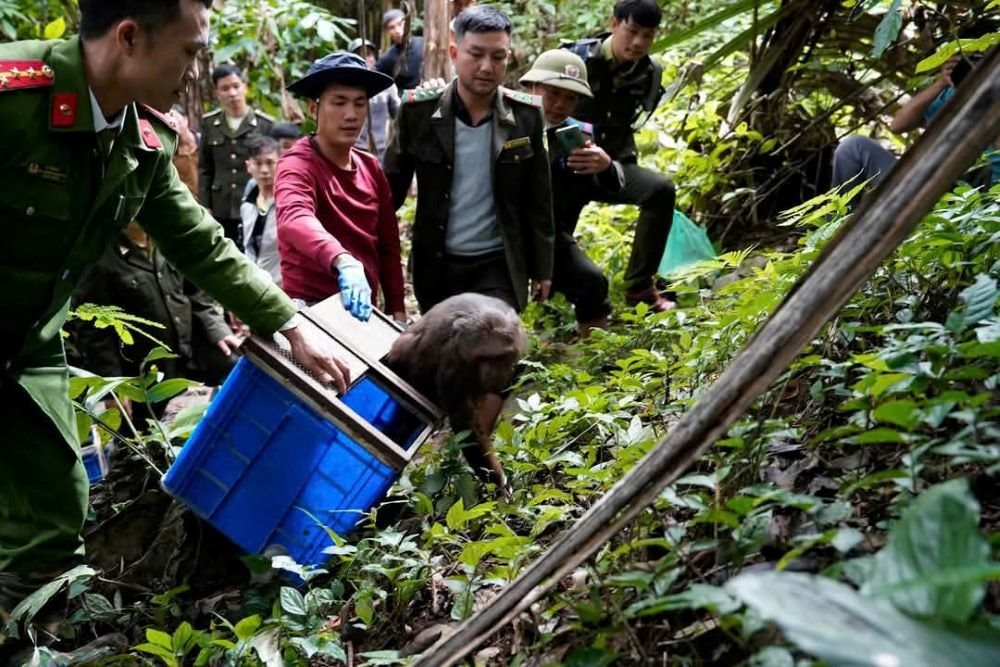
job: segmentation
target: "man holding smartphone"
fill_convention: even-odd
[[[592,97],[583,96],[575,112],[576,118],[595,124],[595,142],[622,165],[625,181],[620,191],[613,194],[594,192],[594,200],[637,205],[640,209],[630,256],[625,273],[625,301],[630,305],[645,303],[656,313],[668,310],[676,305],[657,290],[654,278],[664,251],[673,217],[675,198],[674,184],[665,175],[638,165],[638,157],[633,132],[656,108],[662,94],[662,67],[648,54],[663,14],[656,0],[618,0],[614,6],[610,33],[591,39],[582,39],[565,46],[584,60]]]
[[[956,56],[945,62],[933,83],[913,95],[895,114],[889,126],[894,133],[901,134],[927,126],[945,104],[954,96],[957,89],[971,72],[979,61],[977,53],[969,56]],[[866,191],[874,189],[898,162],[898,157],[873,138],[860,135],[850,135],[842,140],[834,153],[833,166],[833,187],[849,182],[858,183],[867,182]],[[988,163],[982,168],[974,168],[961,179],[975,186],[987,186],[1000,181],[1000,137],[984,150]],[[857,206],[861,198],[861,192],[849,203],[852,209]]]
[[[542,99],[553,192],[553,214],[556,232],[552,291],[563,293],[575,308],[579,334],[584,337],[594,328],[606,328],[611,306],[608,296],[608,281],[603,272],[576,243],[574,232],[582,208],[597,195],[613,196],[621,191],[624,184],[624,173],[621,165],[613,160],[604,149],[593,143],[593,126],[569,116],[581,97],[592,97],[586,74],[586,65],[580,57],[564,49],[554,49],[539,55],[528,72],[520,79],[520,83]]]

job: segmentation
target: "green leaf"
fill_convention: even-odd
[[[172,637],[172,648],[176,654],[183,655],[191,648],[191,644],[195,637],[193,629],[189,622],[183,621],[175,630]]]
[[[47,40],[52,40],[61,38],[66,30],[66,21],[61,17],[46,24],[43,30],[43,37]]]
[[[594,646],[578,649],[569,654],[562,663],[563,667],[607,667],[616,663],[619,657],[617,653],[609,652],[604,649]]]
[[[299,616],[303,616],[307,615],[307,610],[304,598],[298,590],[292,587],[284,586],[280,592],[280,603],[282,608],[286,613]]]
[[[917,498],[890,532],[886,546],[874,556],[874,568],[862,591],[866,595],[886,598],[899,609],[909,614],[959,623],[966,622],[978,608],[985,596],[985,587],[975,569],[991,565],[989,544],[979,531],[979,508],[964,479],[956,479],[931,488]]]
[[[147,628],[145,632],[147,641],[155,645],[160,646],[172,651],[173,649],[173,641],[171,635],[163,631],[153,628]]]
[[[709,608],[721,614],[730,613],[740,606],[721,588],[704,584],[692,584],[688,589],[676,594],[650,598],[640,600],[626,608],[624,612],[627,617],[641,617],[661,614],[668,611],[691,609]]]
[[[880,58],[883,54],[896,40],[902,26],[902,13],[901,0],[893,0],[889,9],[880,22],[876,29],[874,36],[874,42],[872,52],[873,58]]]
[[[86,565],[80,565],[62,574],[44,585],[20,602],[10,613],[10,620],[5,630],[13,638],[18,638],[18,627],[21,623],[28,624],[51,598],[58,594],[62,589],[79,580],[84,580],[96,574],[96,570]]]
[[[964,330],[970,326],[987,319],[993,315],[998,293],[997,280],[980,273],[973,284],[960,292],[959,297],[965,307],[957,321],[958,331]]]
[[[200,386],[200,383],[194,381],[181,378],[171,378],[157,384],[152,387],[148,392],[148,403],[158,403],[169,399],[185,391],[191,387]]]
[[[847,442],[854,444],[900,443],[904,443],[907,441],[903,434],[895,430],[883,427],[872,429],[847,439]]]
[[[866,598],[847,586],[825,578],[806,574],[769,572],[742,574],[726,583],[725,589],[751,607],[766,619],[777,623],[787,638],[802,649],[835,667],[839,666],[900,667],[940,667],[944,665],[961,665],[965,667],[991,667],[1000,663],[1000,645],[995,636],[970,632],[960,633],[909,618],[886,603]]]
[[[741,0],[706,18],[683,30],[667,34],[655,42],[650,49],[654,53],[660,53],[666,49],[682,43],[714,27],[731,18],[750,11],[758,4],[760,0]]]
[[[464,507],[464,502],[462,498],[459,498],[448,511],[446,515],[446,523],[451,531],[457,531],[463,528],[468,522],[486,515],[493,511],[496,507],[496,502],[491,502],[481,503],[467,510]]]
[[[134,647],[135,650],[150,654],[159,657],[163,660],[166,667],[177,667],[179,663],[176,657],[171,650],[162,646],[150,643],[142,643]]]
[[[896,425],[908,430],[915,428],[921,422],[922,414],[915,401],[908,399],[902,399],[887,402],[877,407],[872,414],[876,420]]]
[[[251,638],[262,624],[261,616],[256,614],[242,619],[236,623],[233,629],[234,633],[238,640],[242,641],[246,641]]]

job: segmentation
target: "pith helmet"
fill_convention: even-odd
[[[579,56],[565,49],[553,49],[540,54],[533,63],[531,69],[519,79],[521,84],[539,83],[561,88],[588,97],[593,97],[587,78],[587,72],[585,62]]]

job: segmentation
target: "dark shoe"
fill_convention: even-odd
[[[634,306],[640,303],[646,303],[653,312],[665,312],[675,307],[676,303],[667,299],[654,287],[650,287],[643,290],[635,292],[627,291],[625,294],[625,301],[630,306]]]

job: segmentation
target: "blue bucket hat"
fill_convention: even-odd
[[[309,99],[318,99],[325,88],[331,84],[340,84],[364,89],[369,98],[385,90],[394,84],[394,80],[386,75],[368,68],[364,59],[358,55],[344,51],[337,51],[312,62],[306,75],[285,87],[288,91],[298,96]]]

